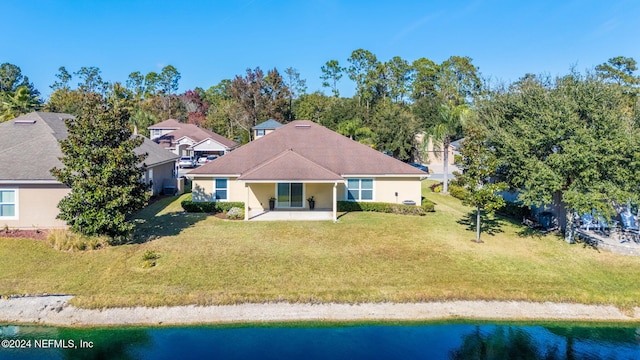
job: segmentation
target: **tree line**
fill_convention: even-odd
[[[83,67],[72,72],[61,66],[56,75],[57,80],[50,86],[52,93],[46,102],[40,98],[40,93],[16,65],[5,63],[0,68],[0,97],[3,121],[34,110],[79,114],[87,97],[97,94],[127,109],[130,114],[130,123],[143,132],[150,125],[171,118],[198,125],[240,142],[248,142],[251,136],[251,127],[270,118],[283,122],[299,119],[309,119],[403,160],[410,160],[416,152],[415,134],[434,126],[438,121],[438,112],[442,104],[457,106],[470,103],[481,93],[482,87],[479,71],[468,57],[453,56],[439,64],[424,57],[410,62],[397,56],[385,62],[381,61],[370,51],[357,48],[345,62],[329,59],[321,68],[323,86],[331,95],[321,92],[307,93],[306,81],[294,67],[288,67],[282,74],[277,68],[264,70],[256,67],[205,89],[200,87],[178,94],[180,74],[175,67],[168,65],[159,72],[132,72],[124,83],[105,81],[98,67]],[[349,80],[355,85],[355,94],[352,98],[341,97],[338,89],[341,82]],[[461,136],[461,128],[457,128],[456,135]]]
[[[283,122],[299,119],[309,119],[402,160],[411,160],[423,150],[416,141],[416,133],[432,134],[446,148],[451,141],[466,135],[460,165],[465,173],[458,180],[468,191],[466,202],[476,207],[479,222],[481,209],[491,210],[501,206],[495,193],[506,188],[519,191],[519,202],[527,206],[560,203],[566,207],[567,239],[573,239],[572,220],[579,214],[593,211],[611,218],[623,203],[640,203],[640,80],[635,59],[620,56],[612,58],[584,74],[572,69],[568,75],[554,77],[526,74],[516,82],[491,88],[483,86],[478,69],[468,57],[453,56],[439,64],[423,57],[410,63],[399,57],[383,62],[366,49],[354,50],[344,66],[337,60],[329,60],[321,67],[323,84],[331,93],[306,93],[306,82],[295,68],[287,68],[283,76],[276,68],[265,71],[257,67],[205,89],[198,88],[177,94],[181,74],[170,64],[158,72],[131,72],[125,84],[103,81],[99,67],[83,67],[72,73],[60,66],[49,100],[40,99],[40,93],[15,64],[0,64],[0,122],[36,110],[70,113],[97,129],[96,121],[105,122],[113,116],[121,126],[136,127],[142,132],[150,125],[169,118],[201,126],[241,142],[250,141],[251,127],[270,118]],[[355,84],[354,97],[341,97],[337,86],[345,75]],[[94,113],[99,106],[106,114]]]

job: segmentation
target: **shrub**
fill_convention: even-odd
[[[426,212],[433,212],[433,202],[423,200],[423,206],[418,206],[399,204],[395,204],[380,202],[361,202],[339,201],[337,203],[337,210],[342,212],[363,211],[373,212],[390,213],[406,215],[417,215],[422,216],[426,215]],[[432,204],[430,207],[428,203]]]
[[[160,255],[158,254],[153,250],[148,250],[143,254],[142,258],[143,262],[143,268],[147,268],[154,267],[156,264],[156,260],[160,258]]]
[[[431,191],[434,192],[438,193],[442,191],[443,186],[443,182],[439,182],[441,183],[435,183],[431,185],[430,186]]]
[[[232,208],[228,210],[226,214],[228,219],[235,220],[245,219],[244,218],[244,209],[242,209],[238,207],[232,207]]]
[[[423,197],[422,200],[422,204],[421,206],[425,212],[435,212],[435,205],[432,201],[428,200]]]
[[[55,249],[65,251],[78,251],[93,250],[105,247],[109,244],[109,239],[105,236],[87,236],[75,233],[68,230],[56,229],[58,230],[51,230],[47,237],[49,244]]]
[[[236,207],[239,208],[244,209],[244,202],[195,202],[191,200],[185,200],[180,203],[182,207],[185,211],[190,212],[213,213],[228,212],[232,208]]]
[[[526,217],[530,217],[531,213],[530,209],[528,207],[521,204],[510,202],[505,202],[505,206],[495,211],[500,215],[514,219],[520,221]]]
[[[448,189],[450,195],[460,200],[464,200],[466,196],[467,192],[463,187],[456,185],[451,184]]]

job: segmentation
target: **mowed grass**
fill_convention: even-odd
[[[436,203],[436,212],[423,217],[373,213],[343,213],[337,224],[330,222],[253,222],[223,220],[202,214],[183,214],[178,199],[162,199],[139,213],[136,237],[147,242],[84,252],[63,252],[52,249],[46,242],[27,239],[0,239],[0,295],[56,293],[73,294],[75,305],[92,308],[143,305],[151,306],[193,304],[201,305],[283,301],[312,303],[323,302],[357,303],[364,302],[407,302],[453,300],[510,300],[568,302],[592,304],[612,304],[624,309],[640,306],[640,258],[602,252],[580,245],[569,245],[557,236],[524,235],[524,227],[500,218],[493,220],[493,235],[483,234],[484,244],[473,243],[475,232],[463,223],[470,210],[454,198],[428,192],[425,181],[425,196]],[[154,267],[144,267],[143,256],[149,249],[159,256]]]

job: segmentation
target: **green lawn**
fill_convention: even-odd
[[[87,307],[101,307],[143,305],[214,304],[274,301],[305,302],[408,302],[438,300],[519,300],[613,304],[625,309],[640,305],[640,258],[623,256],[566,243],[557,236],[522,235],[524,228],[499,218],[494,222],[493,235],[483,234],[484,244],[473,243],[474,232],[461,223],[470,210],[454,198],[428,192],[425,182],[425,196],[436,203],[436,212],[423,217],[373,213],[348,213],[341,216],[337,224],[329,222],[249,222],[221,220],[210,215],[181,213],[180,200],[164,199],[153,204],[139,214],[138,238],[152,239],[144,243],[83,252],[63,252],[52,249],[46,242],[24,239],[0,239],[0,295],[55,293],[75,294],[75,305]],[[143,268],[143,254],[150,249],[160,255],[155,267]]]

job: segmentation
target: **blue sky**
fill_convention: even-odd
[[[245,72],[246,68],[278,69],[282,74],[287,67],[296,68],[307,82],[308,92],[321,90],[320,69],[328,60],[337,59],[343,67],[353,50],[361,48],[371,51],[383,62],[397,55],[410,62],[423,56],[439,63],[453,55],[471,57],[483,76],[494,83],[515,81],[527,73],[557,75],[566,74],[573,65],[582,72],[619,55],[640,59],[640,2],[631,0],[533,1],[426,1],[267,0],[217,1],[146,1],[124,0],[105,1],[39,0],[22,1],[0,0],[5,35],[0,43],[0,63],[7,62],[18,65],[46,98],[59,67],[64,65],[70,73],[84,66],[99,66],[104,80],[125,82],[129,73],[158,71],[167,64],[175,66],[181,74],[180,92],[199,86],[206,88]],[[340,83],[341,95],[353,96],[354,85],[345,75]]]

